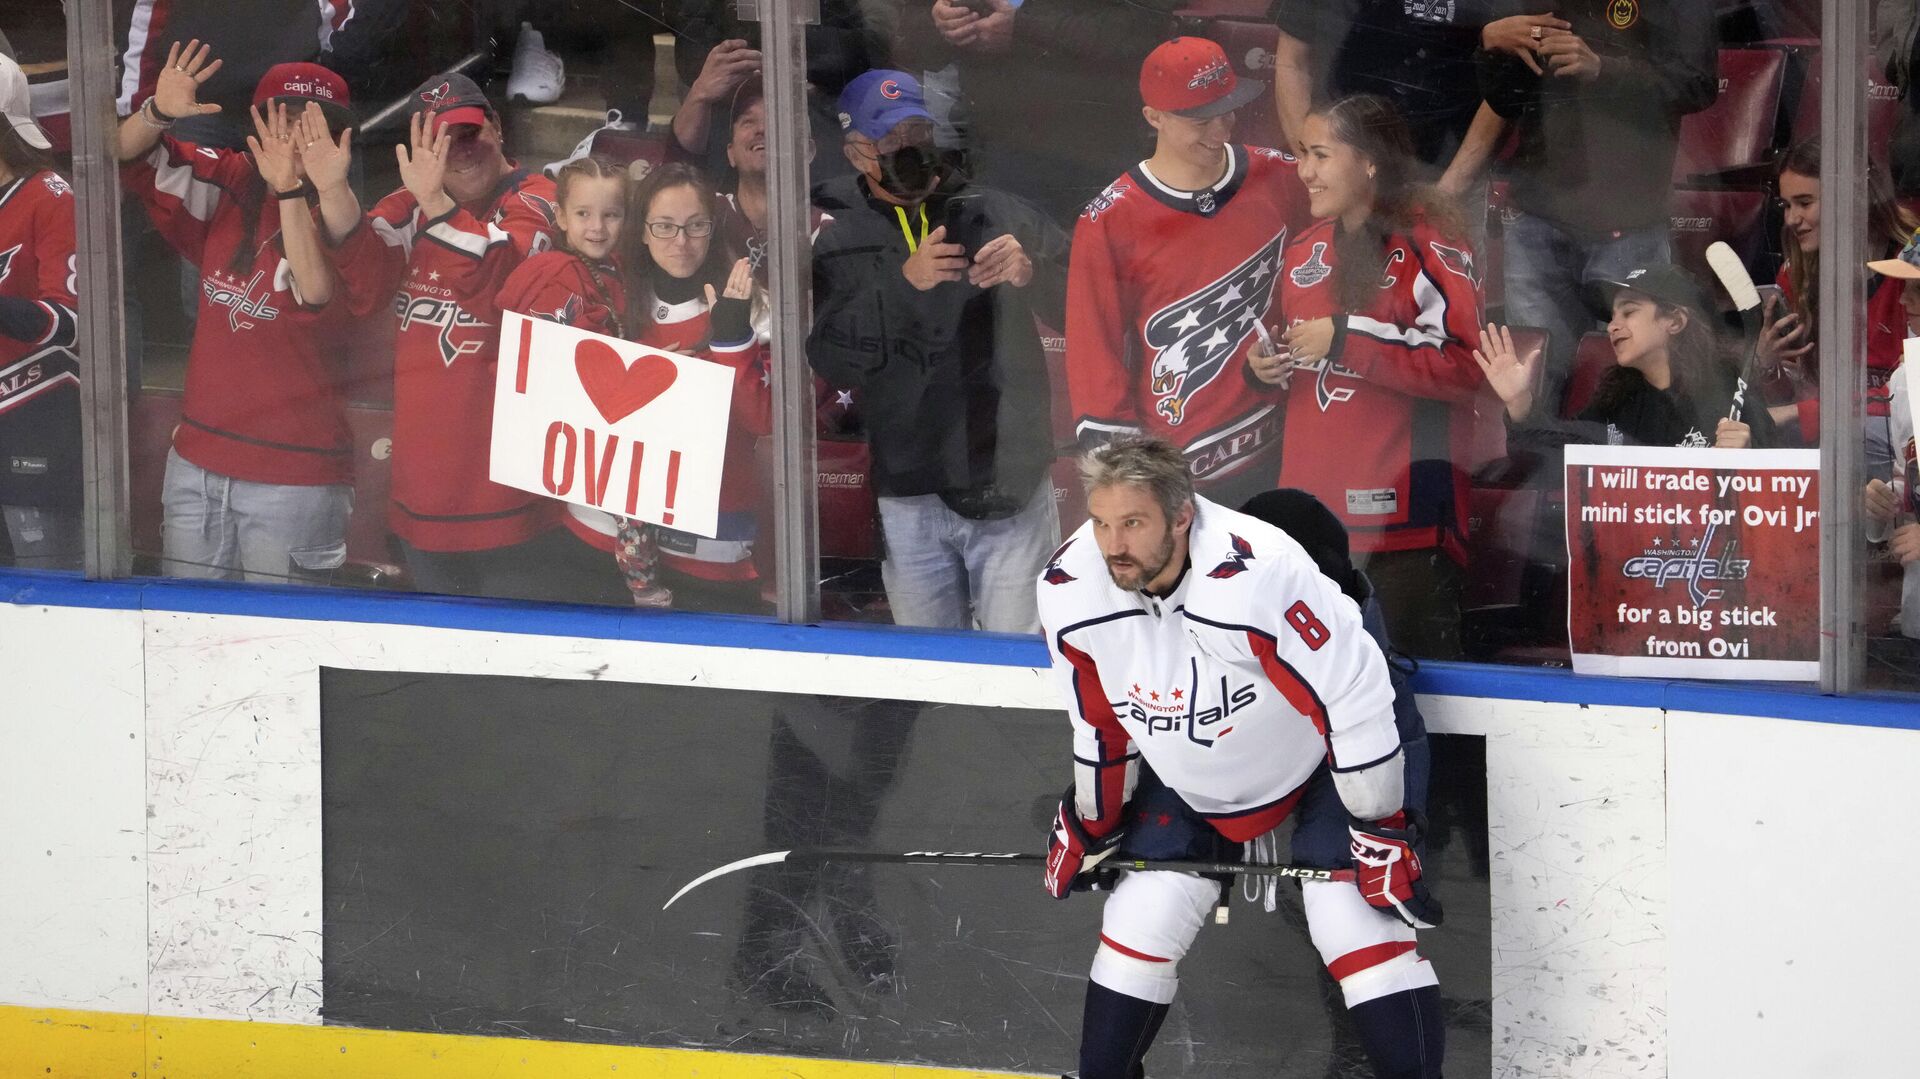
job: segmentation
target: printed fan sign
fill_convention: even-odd
[[[1819,661],[1818,450],[1692,449],[1610,446],[1568,446],[1565,451],[1566,527],[1569,556],[1569,634],[1574,670],[1579,673],[1751,680],[1815,680]]]
[[[734,372],[725,366],[506,311],[502,319],[490,457],[490,476],[496,483],[709,537],[716,531]]]

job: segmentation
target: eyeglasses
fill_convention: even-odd
[[[683,224],[665,220],[647,222],[647,228],[651,236],[658,239],[671,240],[683,232],[689,239],[699,239],[709,237],[714,229],[714,223],[708,219],[697,219]]]

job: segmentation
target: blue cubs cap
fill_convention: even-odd
[[[921,86],[917,79],[903,71],[876,68],[861,74],[846,85],[839,98],[838,115],[843,132],[854,131],[877,141],[903,121],[913,119],[932,121],[933,117],[926,107]]]

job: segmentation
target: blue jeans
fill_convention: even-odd
[[[974,520],[955,513],[936,495],[878,498],[886,555],[880,569],[896,625],[964,629],[977,627],[988,631],[1032,634],[1040,632],[1035,595],[1035,581],[1059,541],[1059,524],[1050,480],[1043,476],[1025,506],[1012,516],[997,520]]]
[[[169,450],[162,489],[164,573],[181,577],[287,583],[324,583],[345,561],[347,532],[353,489],[346,485],[278,485],[239,480],[209,472]]]
[[[1611,233],[1597,239],[1583,239],[1544,219],[1520,212],[1505,228],[1504,266],[1505,314],[1508,325],[1533,327],[1549,331],[1545,376],[1540,400],[1557,413],[1561,394],[1579,338],[1601,322],[1592,288],[1596,281],[1620,278],[1635,268],[1672,261],[1667,226]]]

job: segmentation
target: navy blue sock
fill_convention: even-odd
[[[1083,1015],[1079,1071],[1080,1079],[1140,1079],[1144,1074],[1142,1061],[1169,1009],[1169,1005],[1155,1003],[1125,995],[1094,982],[1089,982]]]
[[[1372,1065],[1376,1079],[1440,1079],[1445,1035],[1439,987],[1427,986],[1365,1002],[1348,1009],[1353,1028]]]

